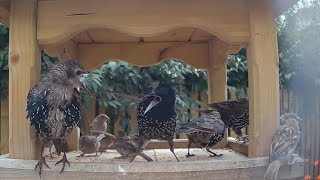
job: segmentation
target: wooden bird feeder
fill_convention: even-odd
[[[9,159],[33,160],[38,158],[35,134],[26,118],[25,106],[28,90],[39,80],[40,70],[40,50],[44,49],[50,56],[57,56],[60,60],[71,59],[77,59],[89,70],[93,70],[109,60],[123,60],[135,65],[144,66],[149,66],[167,59],[179,59],[195,67],[208,69],[209,89],[208,103],[227,99],[227,85],[226,62],[228,55],[237,53],[242,46],[247,48],[249,79],[250,118],[249,135],[250,142],[247,152],[249,162],[251,158],[267,157],[269,153],[271,138],[279,124],[279,80],[277,34],[275,26],[275,19],[298,0],[164,0],[18,0],[0,0],[0,21],[10,27],[9,62]],[[76,148],[79,132],[76,128],[71,137],[74,143],[69,146]],[[227,137],[217,146],[222,147],[228,146]]]

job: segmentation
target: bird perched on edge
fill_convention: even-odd
[[[95,118],[90,126],[90,132],[93,131],[99,131],[106,132],[107,130],[107,126],[110,121],[110,119],[107,115],[103,114],[99,114],[99,115],[95,117]]]
[[[280,117],[281,122],[281,126],[277,129],[273,137],[272,136],[271,150],[269,160],[270,163],[266,172],[264,176],[265,179],[276,180],[277,176],[280,166],[286,164],[290,163],[291,160],[292,162],[293,154],[294,152],[300,139],[300,136],[299,123],[301,119],[292,117],[289,115],[285,114]]]
[[[138,130],[139,134],[137,144],[140,152],[142,148],[146,141],[153,139],[165,140],[168,141],[171,151],[174,155],[177,161],[179,160],[174,152],[173,141],[176,125],[177,113],[176,115],[175,108],[176,94],[172,88],[166,85],[162,85],[160,84],[155,90],[154,92],[144,97],[144,98],[139,104],[137,110]]]
[[[241,129],[249,125],[249,103],[248,98],[240,98],[242,99],[235,100],[225,101],[209,104],[209,108],[210,107],[216,110],[220,113],[222,121],[225,123],[226,127],[230,128],[234,129],[233,130],[237,135],[237,140],[243,140],[244,142],[248,142],[248,138],[243,136]],[[207,111],[215,111],[213,110],[204,110]]]
[[[122,156],[118,158],[130,158],[130,162],[132,162],[135,158],[138,155],[142,157],[149,162],[152,161],[153,161],[150,157],[138,150],[137,145],[133,142],[131,140],[122,129],[117,132],[116,138],[114,142],[114,144],[116,151]]]
[[[27,118],[29,118],[32,126],[41,137],[42,141],[42,145],[40,159],[35,168],[36,170],[39,166],[40,171],[39,172],[40,178],[43,164],[50,168],[43,157],[43,151],[45,144],[52,140],[54,144],[56,142],[61,143],[61,147],[64,154],[62,159],[55,164],[64,163],[60,172],[63,173],[66,162],[70,167],[70,164],[66,156],[66,138],[71,132],[74,126],[78,124],[81,119],[81,110],[80,93],[79,91],[80,87],[85,88],[90,95],[90,93],[80,81],[80,79],[83,75],[88,73],[78,61],[72,60],[68,60],[66,61],[62,61],[55,64],[50,68],[48,73],[40,78],[40,79],[30,90],[27,97]]]
[[[100,134],[96,136],[94,135],[85,135],[80,137],[79,142],[79,149],[82,153],[77,157],[82,157],[86,154],[96,153],[96,157],[97,155],[99,148],[100,150],[101,145],[100,141],[105,137],[105,134],[103,133]]]
[[[223,121],[221,119],[219,112],[215,111],[212,112],[204,115],[203,115],[198,119],[190,122],[183,127],[178,130],[178,133],[183,133],[187,135],[188,141],[188,153],[186,157],[194,156],[194,154],[190,154],[190,152],[189,151],[192,143],[198,144],[206,148],[207,151],[212,154],[211,157],[217,156],[219,157],[223,154],[217,154],[211,151],[210,150],[211,147],[219,142],[223,139],[225,130],[225,125]]]

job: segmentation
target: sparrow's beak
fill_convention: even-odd
[[[161,102],[161,98],[159,97],[155,97],[150,103],[144,112],[144,114],[145,114],[149,111],[155,106]]]

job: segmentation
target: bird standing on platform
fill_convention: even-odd
[[[178,133],[183,133],[187,135],[188,139],[188,153],[185,157],[190,157],[195,155],[190,153],[189,151],[192,143],[198,144],[206,148],[207,151],[212,154],[211,157],[215,157],[215,156],[219,157],[223,154],[217,154],[211,151],[210,150],[211,147],[219,142],[223,139],[225,130],[225,125],[223,121],[221,119],[219,112],[214,111],[210,113],[203,115],[197,120],[192,121],[187,124],[183,127],[178,130]]]
[[[269,159],[270,163],[266,172],[264,176],[265,179],[276,180],[280,166],[286,164],[291,163],[293,156],[293,154],[295,150],[300,139],[300,136],[299,123],[301,119],[288,116],[285,114],[280,117],[281,126],[276,130],[276,131],[273,137],[272,138],[271,151]]]
[[[209,107],[216,109],[221,115],[222,120],[228,128],[232,128],[233,130],[237,135],[237,140],[243,140],[244,142],[248,142],[248,138],[242,135],[242,129],[249,126],[249,103],[248,98],[240,98],[242,99],[226,101],[209,104]]]
[[[62,159],[55,164],[64,163],[60,172],[63,173],[66,162],[70,167],[70,164],[66,156],[66,138],[71,132],[74,126],[78,124],[81,119],[80,87],[84,88],[90,93],[80,81],[80,79],[83,75],[88,73],[79,62],[72,60],[68,60],[59,62],[51,66],[48,73],[40,78],[37,84],[35,84],[29,92],[27,98],[27,116],[30,120],[31,126],[35,128],[36,132],[41,136],[42,142],[41,154],[40,159],[35,168],[36,170],[39,166],[40,171],[39,172],[40,178],[43,164],[50,168],[43,157],[43,150],[46,144],[50,141],[61,143],[61,147],[64,154]]]
[[[153,161],[150,157],[140,151],[139,150],[137,146],[126,134],[123,130],[119,130],[117,133],[116,138],[114,142],[114,144],[116,151],[122,156],[118,158],[130,158],[130,162],[132,162],[138,154],[140,156],[149,162],[152,161]]]
[[[102,155],[102,152],[105,152],[107,148],[108,148],[114,144],[115,136],[109,133],[105,132],[97,131],[98,130],[94,131],[92,129],[91,134],[91,135],[96,136],[96,137],[100,135],[100,134],[104,134],[104,136],[100,141],[100,147],[98,151],[99,153],[100,151]]]
[[[137,109],[138,129],[139,135],[137,144],[140,152],[142,148],[146,141],[153,139],[165,140],[168,141],[171,151],[174,155],[177,161],[179,160],[174,152],[173,141],[176,125],[177,115],[175,111],[175,107],[176,95],[174,91],[171,87],[164,85],[160,84],[155,90],[154,92],[146,96],[139,104]]]
[[[101,146],[100,140],[101,141],[105,136],[105,134],[104,133],[100,133],[100,134],[96,136],[94,135],[85,135],[80,137],[79,142],[79,149],[82,153],[77,157],[82,157],[86,154],[96,153],[96,157],[98,154],[97,154]]]

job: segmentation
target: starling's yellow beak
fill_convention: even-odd
[[[149,111],[155,106],[161,102],[161,98],[159,97],[155,97],[150,103],[144,112],[144,114],[145,114]]]
[[[81,88],[85,89],[87,93],[91,96],[92,99],[94,97],[92,95],[85,85],[81,82],[80,85],[81,83]]]

